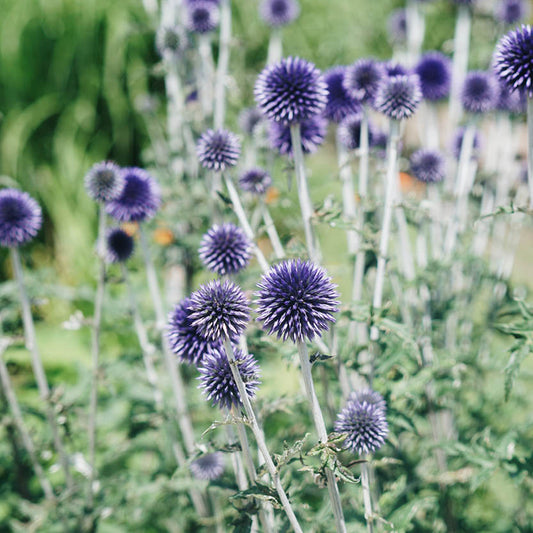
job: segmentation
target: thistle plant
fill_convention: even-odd
[[[291,23],[299,16],[300,11],[300,7],[297,0],[262,0],[259,9],[260,16],[266,24],[270,26],[271,31],[268,48],[267,64],[271,64],[279,62],[282,58],[283,54],[282,35],[282,28]]]

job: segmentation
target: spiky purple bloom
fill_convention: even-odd
[[[527,16],[529,11],[527,2],[523,0],[500,0],[495,7],[495,12],[494,12],[496,19],[505,24],[512,25],[522,20]]]
[[[156,48],[161,57],[165,56],[166,54],[179,55],[183,53],[188,46],[187,37],[181,28],[177,26],[160,26],[156,34]]]
[[[406,11],[403,7],[392,11],[389,16],[387,22],[388,34],[392,42],[400,44],[405,43],[407,39],[407,20]]]
[[[413,115],[422,99],[422,93],[418,76],[414,75],[400,75],[386,78],[381,82],[376,93],[374,104],[375,109],[390,118],[396,120],[400,120],[408,118]]]
[[[238,338],[245,330],[249,320],[250,312],[249,304],[242,290],[234,283],[228,280],[222,282],[218,280],[213,280],[201,286],[191,295],[190,310],[190,315],[191,324],[197,328],[200,335],[209,340],[216,341],[226,338]]]
[[[380,82],[385,74],[382,64],[372,59],[360,59],[350,66],[346,68],[343,84],[346,91],[354,97],[364,102],[371,102],[374,98]]]
[[[266,170],[259,168],[253,168],[242,173],[239,179],[239,184],[242,190],[258,196],[264,195],[269,187],[272,185],[272,179],[270,175]]]
[[[361,114],[355,114],[346,117],[339,125],[338,130],[338,138],[340,143],[348,150],[354,150],[360,147],[361,128],[362,116]],[[373,144],[374,140],[374,129],[370,123],[368,128],[369,146]]]
[[[385,400],[376,398],[379,394],[373,391],[363,391],[359,393],[351,393],[344,407],[338,415],[335,425],[335,431],[339,433],[346,433],[344,447],[359,455],[363,455],[373,453],[382,447],[388,434],[388,425],[386,419]]]
[[[224,455],[220,452],[215,452],[213,453],[205,454],[192,461],[190,465],[190,471],[194,478],[201,480],[211,481],[220,478],[224,472]]]
[[[442,181],[445,176],[445,158],[438,150],[426,149],[420,149],[412,154],[410,160],[411,170],[415,178],[425,183],[434,183]]]
[[[124,179],[121,173],[120,167],[111,161],[105,161],[94,164],[87,173],[84,179],[85,188],[89,196],[98,202],[108,202],[117,198],[122,193],[124,186]]]
[[[192,364],[196,366],[200,365],[206,353],[214,347],[219,347],[220,341],[213,342],[206,339],[200,334],[197,327],[192,324],[190,307],[191,305],[191,298],[185,298],[175,306],[173,310],[169,313],[167,328],[167,338],[172,352],[179,357],[180,361],[188,364]]]
[[[386,76],[390,77],[399,76],[404,76],[409,74],[409,70],[406,67],[399,63],[394,61],[388,61],[381,64],[383,68]]]
[[[467,129],[463,127],[459,127],[455,132],[452,140],[451,147],[451,152],[457,161],[460,157],[462,146],[463,141],[466,130]],[[474,133],[473,150],[472,156],[474,159],[478,155],[481,145],[480,133],[476,130]]]
[[[106,237],[106,258],[108,262],[112,263],[125,262],[130,258],[134,250],[134,242],[133,237],[120,228],[112,228],[108,230]]]
[[[484,71],[473,71],[468,73],[464,81],[461,93],[461,101],[465,111],[476,114],[484,113],[494,109],[498,98],[498,85],[496,79],[491,73]]]
[[[281,27],[289,24],[297,18],[300,12],[300,8],[299,3],[295,0],[263,0],[260,6],[259,10],[261,18],[269,25],[273,27]]]
[[[342,66],[336,66],[324,72],[324,80],[326,81],[328,92],[328,99],[326,107],[323,115],[333,122],[339,122],[348,115],[361,111],[361,102],[347,91],[344,83],[346,71],[346,67]]]
[[[520,29],[516,29],[508,33],[501,38],[497,46],[494,58],[494,68],[499,78],[512,90],[520,90],[528,93],[529,98],[533,97],[533,32],[530,25],[522,25]]]
[[[220,346],[206,354],[199,369],[201,383],[200,387],[208,400],[221,409],[235,407],[239,408],[242,404],[241,397],[236,383],[233,377],[229,361],[224,348]],[[260,383],[259,377],[260,373],[259,365],[252,354],[246,354],[238,349],[233,349],[238,369],[245,386],[246,392],[250,400],[254,397]]]
[[[427,100],[432,101],[436,101],[447,97],[450,91],[451,83],[451,62],[449,58],[440,52],[428,52],[422,56],[415,68],[415,73],[419,75],[423,97]]]
[[[231,223],[225,223],[220,225],[214,224],[203,237],[200,244],[199,255],[201,261],[207,269],[221,276],[234,274],[246,268],[250,260],[251,254],[251,243],[242,229]]]
[[[4,247],[12,248],[20,246],[31,240],[35,237],[42,225],[42,212],[38,203],[28,193],[12,188],[0,190],[0,245]]]
[[[197,143],[196,148],[198,159],[203,167],[215,171],[224,171],[226,168],[235,166],[239,158],[241,151],[241,146],[237,136],[228,130],[223,129],[215,130],[209,129],[202,134]]]
[[[276,334],[278,338],[285,340],[289,338],[294,342],[310,340],[328,330],[331,324],[335,322],[335,314],[338,310],[338,294],[335,286],[325,270],[309,261],[303,261],[299,259],[281,262],[270,269],[262,278],[258,285],[259,290],[257,296],[258,319],[263,323],[263,328],[270,334]]]
[[[327,103],[328,92],[326,83],[321,73],[312,63],[297,57],[283,58],[280,62],[266,67],[257,78],[254,89],[255,100],[261,112],[273,121],[288,123],[297,123],[323,112]]]
[[[314,153],[324,141],[327,133],[327,120],[323,117],[319,115],[302,121],[300,124],[300,133],[302,149],[304,153]],[[282,123],[274,122],[270,122],[268,132],[270,145],[282,155],[293,156],[293,152],[292,141],[290,131],[290,126]]]
[[[527,111],[527,98],[524,92],[520,91],[511,91],[507,86],[507,85],[500,81],[499,84],[499,91],[496,109],[500,111],[516,114],[525,114]]]
[[[220,14],[218,5],[214,2],[206,0],[197,0],[186,4],[187,15],[186,26],[189,31],[200,34],[204,34],[212,32],[218,27],[220,20]]]
[[[161,195],[159,186],[155,179],[147,172],[143,169],[134,167],[120,169],[124,182],[124,187],[120,195],[106,204],[106,212],[111,216],[120,222],[139,222],[153,218],[161,204]]]
[[[250,108],[247,108],[242,111],[239,116],[238,123],[239,121],[239,126],[244,133],[250,136],[253,135],[258,124],[263,120],[263,116],[259,109],[254,107]]]

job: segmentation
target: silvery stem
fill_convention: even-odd
[[[370,480],[368,460],[368,456],[367,455],[366,461],[361,464],[361,482],[363,493],[363,498],[365,513],[365,521],[366,519],[368,533],[373,533],[373,518],[372,501],[370,487]]]
[[[270,35],[269,43],[268,48],[267,63],[268,65],[273,64],[279,62],[282,58],[283,53],[282,38],[281,28],[272,28]]]
[[[183,90],[178,70],[178,65],[176,60],[171,53],[166,53],[165,58],[166,70],[165,83],[167,98],[167,131],[171,157],[170,160],[170,165],[175,174],[181,176],[183,169],[183,164],[182,159],[177,155],[183,150],[183,121],[184,103]]]
[[[242,459],[242,454],[237,452],[231,454],[232,464],[234,472],[237,485],[239,490],[243,491],[249,489],[248,481]],[[231,426],[227,425],[226,424],[225,428],[227,440],[229,445],[233,446],[235,442],[235,435]]]
[[[408,0],[406,8],[407,36],[407,45],[408,65],[413,67],[419,57],[424,37],[424,17],[420,11],[419,3],[415,0]]]
[[[298,193],[308,253],[311,261],[317,264],[320,264],[320,254],[316,237],[312,225],[313,209],[308,187],[301,141],[301,133],[299,124],[291,124],[290,128],[292,149],[293,153]]]
[[[438,110],[435,104],[430,102],[426,102],[425,109],[425,119],[426,123],[425,134],[425,143],[427,148],[437,150],[439,149],[439,127]]]
[[[158,5],[157,0],[142,0],[143,6],[147,14],[151,17],[155,17],[157,14],[158,9]]]
[[[204,118],[211,114],[213,103],[213,83],[214,69],[210,38],[208,35],[200,35],[198,38],[198,63],[197,67],[198,73],[198,80],[197,78],[200,102]]]
[[[31,354],[32,366],[41,399],[46,404],[46,414],[52,433],[55,448],[59,456],[62,467],[64,471],[66,483],[69,490],[72,488],[72,480],[69,467],[69,460],[59,433],[59,429],[55,415],[50,395],[50,390],[37,344],[35,330],[30,303],[26,290],[23,277],[22,265],[18,248],[14,247],[11,251],[12,262],[16,280],[18,286],[23,320],[26,347]]]
[[[427,184],[427,194],[431,204],[432,219],[430,227],[432,259],[436,260],[440,259],[442,255],[442,242],[443,238],[442,231],[442,205],[439,190],[437,184]]]
[[[215,98],[214,125],[215,129],[219,129],[224,126],[226,106],[225,97],[226,78],[228,71],[230,51],[231,29],[231,7],[230,0],[220,0],[220,20],[219,53],[216,75],[215,90]]]
[[[282,505],[286,513],[293,530],[297,533],[303,533],[289,500],[282,486],[278,472],[269,452],[263,433],[259,425],[246,390],[240,373],[231,342],[226,338],[224,342],[225,351],[229,361],[232,374],[238,389],[241,400],[249,423],[266,466],[275,488],[278,493]]]
[[[533,208],[533,98],[528,97],[527,102],[527,118],[528,140],[528,177],[529,199],[529,205],[530,209]]]
[[[342,185],[342,191],[343,213],[345,220],[351,225],[355,224],[357,215],[356,208],[352,169],[350,164],[349,155],[347,151],[337,137],[337,148],[339,173]],[[360,236],[355,229],[346,229],[348,251],[351,257],[354,255],[359,247]]]
[[[274,222],[263,197],[260,200],[260,206],[266,231],[273,247],[275,255],[277,259],[283,259],[285,255],[284,249],[280,239]]]
[[[297,345],[302,375],[311,413],[320,443],[327,443],[328,436],[323,416],[315,390],[307,347],[304,341],[298,341]],[[346,533],[346,529],[340,496],[335,475],[331,469],[325,468],[329,495],[335,520],[336,529],[338,533]]]

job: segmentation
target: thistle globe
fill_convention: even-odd
[[[123,176],[120,167],[111,161],[105,161],[94,164],[87,173],[84,179],[85,188],[89,196],[96,201],[106,203],[119,197],[123,190],[125,185]]]
[[[381,64],[382,67],[386,76],[390,77],[399,76],[404,76],[410,73],[406,67],[400,63],[390,60],[392,61],[387,61]]]
[[[473,71],[468,73],[464,81],[461,93],[461,100],[463,107],[467,112],[475,114],[481,114],[493,110],[497,102],[499,93],[497,81],[492,74],[484,71]]]
[[[241,174],[239,180],[239,184],[242,190],[257,196],[261,196],[265,194],[268,189],[272,184],[272,179],[270,175],[266,170],[257,167],[248,170]]]
[[[206,34],[212,32],[219,26],[220,18],[220,11],[217,3],[207,0],[196,0],[186,5],[187,13],[186,26],[189,31],[200,34]]]
[[[289,24],[295,20],[300,14],[300,6],[296,0],[263,0],[260,6],[259,10],[261,18],[269,25],[272,27],[281,27]]]
[[[529,11],[527,2],[523,0],[499,0],[495,7],[495,12],[494,12],[496,19],[505,24],[510,25],[514,24],[522,20],[528,15]]]
[[[355,96],[346,89],[345,83],[345,75],[348,69],[343,66],[336,66],[324,72],[324,79],[326,82],[328,93],[328,98],[326,106],[324,110],[324,116],[333,122],[339,122],[348,115],[361,111],[361,103]]]
[[[213,453],[205,454],[192,461],[190,465],[190,470],[193,477],[199,480],[210,481],[220,478],[224,472],[225,467],[224,464],[224,456],[222,452],[215,452]]]
[[[209,129],[202,134],[197,143],[196,149],[198,158],[202,167],[215,171],[223,171],[236,165],[241,152],[241,145],[236,135],[229,131],[224,129],[215,130]]]
[[[375,109],[391,119],[396,120],[406,119],[412,116],[415,112],[422,99],[422,95],[419,78],[415,75],[396,75],[384,79],[380,84],[376,93],[374,104]]]
[[[338,138],[340,143],[348,150],[355,150],[360,147],[362,116],[361,114],[355,114],[346,117],[339,125],[338,130]],[[368,123],[368,134],[369,146],[373,145],[375,134],[374,128],[371,123]]]
[[[300,123],[300,132],[301,144],[303,152],[308,154],[313,153],[323,144],[327,133],[327,120],[321,116],[316,116],[305,120]],[[268,131],[270,146],[282,155],[287,155],[293,158],[293,150],[292,139],[289,125],[277,122],[270,122]]]
[[[365,102],[372,102],[381,81],[385,74],[383,67],[380,63],[372,59],[360,59],[346,69],[343,83],[345,88],[351,96]]]
[[[451,62],[449,58],[440,52],[428,52],[422,56],[415,68],[415,72],[419,77],[421,85],[422,94],[425,99],[431,101],[438,101],[448,96],[451,88]]]
[[[106,237],[106,258],[108,262],[113,263],[125,262],[132,256],[134,249],[134,242],[133,237],[120,228],[112,228],[108,230]]]
[[[426,149],[421,149],[416,151],[411,155],[410,162],[411,170],[414,177],[418,180],[425,183],[436,183],[442,181],[445,176],[445,157],[438,150]]]
[[[38,203],[28,193],[12,188],[0,190],[0,245],[9,248],[13,248],[18,247],[32,240],[37,234],[42,224],[42,212]]]
[[[406,42],[407,38],[407,19],[406,10],[403,8],[399,8],[392,11],[389,16],[387,22],[387,26],[389,39],[392,43],[397,44],[402,44]]]

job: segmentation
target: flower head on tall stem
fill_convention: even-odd
[[[133,237],[120,228],[112,228],[107,231],[106,240],[106,260],[111,263],[126,262],[132,255],[134,250],[134,242]]]
[[[327,133],[327,120],[323,117],[319,115],[303,120],[300,124],[300,136],[302,149],[305,154],[314,153],[324,141]],[[282,155],[293,156],[293,148],[291,134],[289,125],[278,122],[270,122],[268,132],[270,145]]]
[[[479,114],[493,110],[495,108],[499,94],[497,81],[491,73],[483,71],[473,71],[468,73],[464,81],[461,93],[461,100],[464,110],[470,113]]]
[[[360,59],[346,69],[343,82],[344,87],[353,97],[365,102],[372,102],[381,81],[385,74],[383,65],[372,59]]]
[[[300,7],[297,0],[263,0],[260,5],[259,11],[262,19],[269,25],[273,27],[281,27],[289,24],[295,20],[300,14]]]
[[[414,152],[411,156],[410,160],[411,170],[415,178],[425,183],[434,183],[442,181],[445,176],[445,158],[438,150],[428,149],[421,149]]]
[[[110,161],[105,161],[94,164],[87,173],[84,179],[85,187],[89,196],[98,202],[108,202],[114,200],[120,196],[125,186],[124,177],[119,166]]]
[[[384,70],[385,75],[389,77],[400,76],[407,76],[410,72],[406,67],[400,63],[396,61],[390,60],[392,61],[387,61],[381,64]]]
[[[428,52],[422,56],[415,68],[415,73],[420,77],[421,88],[423,96],[426,100],[433,101],[438,101],[448,96],[451,88],[451,62],[449,58],[440,52]]]
[[[419,78],[415,75],[399,75],[386,78],[381,82],[377,91],[374,105],[377,110],[392,119],[397,120],[407,119],[413,115],[422,99],[422,95]]]
[[[346,117],[339,125],[338,130],[338,138],[340,143],[348,150],[355,150],[360,147],[362,116],[361,114],[355,114]],[[375,132],[374,128],[370,122],[368,125],[368,141],[370,146],[372,146],[374,142]]]
[[[389,16],[387,22],[388,35],[391,42],[395,44],[402,44],[406,43],[407,39],[407,21],[406,10],[403,8],[399,8],[392,11]]]
[[[203,34],[209,33],[215,30],[219,26],[220,20],[220,11],[217,3],[207,0],[196,0],[186,4],[187,14],[186,26],[188,30],[194,33]]]
[[[346,88],[345,79],[347,68],[343,66],[336,66],[324,72],[324,80],[326,81],[328,93],[328,100],[324,112],[324,116],[330,120],[337,123],[347,116],[360,111],[361,107],[361,103],[353,92],[349,92]]]
[[[42,225],[42,212],[38,203],[28,193],[12,188],[0,190],[0,245],[4,247],[13,248],[18,247],[30,241],[35,237]]]
[[[239,184],[242,190],[250,193],[256,196],[260,196],[264,195],[272,184],[272,179],[269,173],[265,170],[261,168],[253,168],[242,173],[239,179]]]
[[[205,168],[215,171],[223,171],[236,165],[241,152],[241,147],[240,142],[235,134],[227,130],[223,129],[215,130],[209,129],[202,134],[199,139],[196,146],[197,155],[201,165]]]
[[[215,452],[202,455],[191,462],[190,467],[190,471],[194,478],[201,480],[211,481],[220,478],[224,472],[224,456],[222,452]]]
[[[495,7],[494,14],[496,19],[504,24],[511,25],[525,19],[529,13],[529,3],[525,0],[499,0]]]

